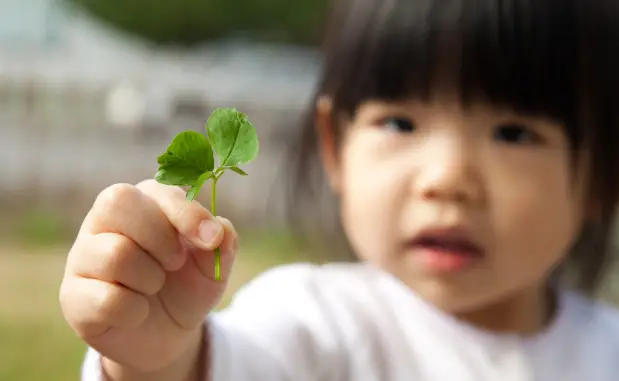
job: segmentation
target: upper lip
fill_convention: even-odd
[[[451,245],[463,248],[467,251],[481,255],[483,254],[483,249],[479,242],[476,241],[471,233],[465,228],[461,226],[450,226],[446,227],[431,227],[420,230],[412,239],[409,243],[413,245],[427,245],[431,244],[444,245]]]

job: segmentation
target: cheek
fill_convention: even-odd
[[[581,199],[574,189],[571,171],[565,158],[557,154],[548,153],[531,162],[505,163],[501,169],[495,168],[491,170],[492,175],[491,221],[502,256],[501,261],[505,268],[511,268],[510,274],[517,275],[513,270],[518,268],[534,276],[541,276],[564,258],[580,225],[580,213]]]
[[[399,160],[395,155],[385,155],[388,151],[370,130],[351,132],[342,148],[341,161],[341,187],[340,192],[342,224],[352,247],[360,258],[375,262],[379,262],[395,250],[397,230],[399,215],[400,205],[406,194],[406,178],[397,164]]]

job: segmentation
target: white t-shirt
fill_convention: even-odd
[[[273,269],[256,278],[238,293],[230,307],[207,318],[211,353],[211,381],[220,381],[452,381],[619,381],[619,313],[609,306],[588,300],[576,293],[564,292],[560,297],[558,314],[552,325],[544,332],[526,339],[515,336],[490,334],[457,321],[426,303],[389,274],[365,264],[335,264],[323,266],[296,264]],[[90,349],[83,366],[82,381],[100,381],[99,355]]]

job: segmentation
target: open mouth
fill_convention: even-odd
[[[464,267],[474,261],[483,258],[484,253],[481,247],[466,233],[461,230],[450,229],[444,230],[431,230],[423,232],[413,239],[410,243],[410,248],[414,250],[422,259],[426,266],[439,270],[456,270]]]

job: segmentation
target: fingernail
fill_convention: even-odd
[[[210,246],[214,243],[214,241],[219,234],[222,228],[221,224],[215,221],[211,220],[205,220],[201,222],[199,229],[199,235],[201,240],[206,244]]]

